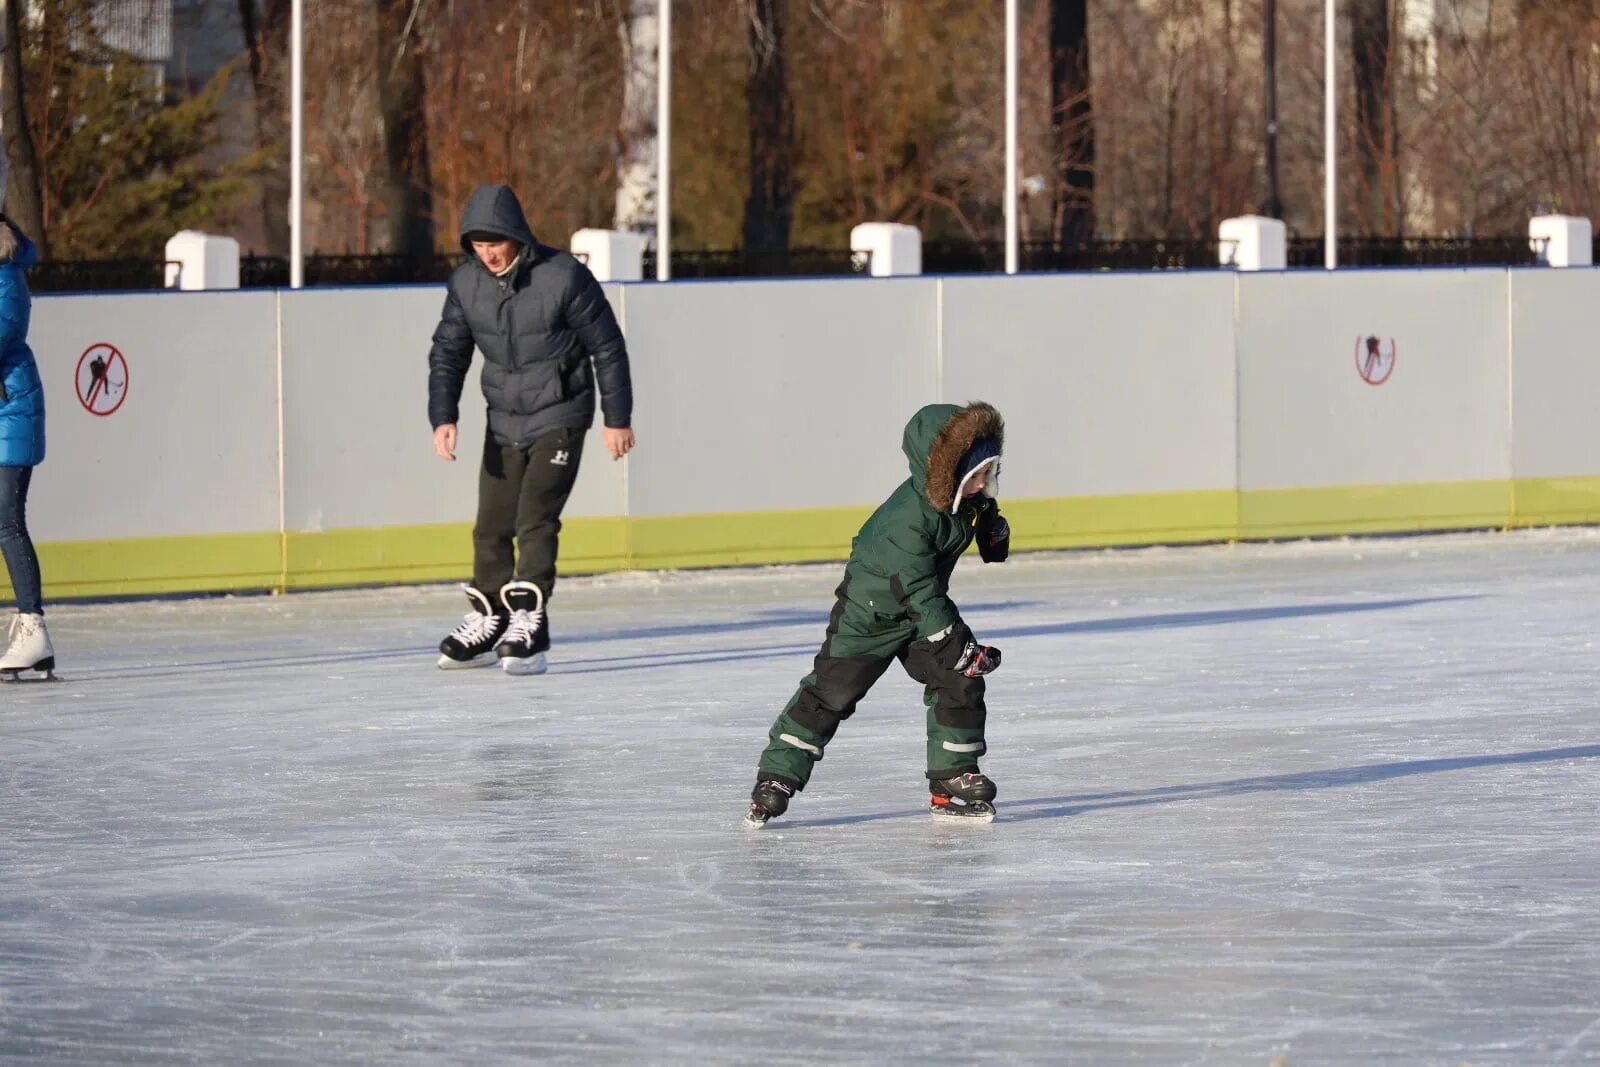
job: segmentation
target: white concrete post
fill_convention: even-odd
[[[1270,217],[1251,215],[1226,219],[1219,226],[1219,261],[1224,266],[1230,266],[1242,271],[1282,270],[1287,268],[1287,231],[1283,221]]]
[[[240,251],[238,241],[230,237],[211,235],[195,230],[184,230],[174,235],[165,245],[165,287],[186,290],[227,290],[240,288]]]
[[[917,275],[922,274],[921,259],[922,243],[920,229],[910,225],[890,223],[864,223],[853,227],[850,237],[852,257],[858,268],[865,266],[873,277]]]
[[[598,281],[643,281],[643,259],[645,240],[644,235],[632,232],[586,228],[576,231],[571,237],[571,252],[584,261]]]
[[[1535,253],[1539,263],[1552,267],[1587,267],[1593,264],[1593,240],[1591,224],[1589,218],[1559,215],[1534,216],[1529,223],[1530,246]]]

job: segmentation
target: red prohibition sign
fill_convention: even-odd
[[[1357,337],[1355,353],[1355,363],[1357,372],[1364,381],[1373,386],[1382,386],[1393,373],[1397,360],[1397,345],[1393,338],[1384,339],[1374,336]]]
[[[104,417],[115,413],[126,399],[129,377],[127,363],[121,352],[112,344],[101,342],[90,346],[81,356],[75,372],[75,389],[81,404],[91,414]]]

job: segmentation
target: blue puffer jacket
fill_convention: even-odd
[[[45,457],[45,397],[35,359],[27,341],[32,301],[23,272],[36,262],[35,245],[8,222],[0,220],[0,466],[35,466]]]

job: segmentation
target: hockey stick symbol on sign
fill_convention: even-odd
[[[86,411],[97,416],[109,416],[118,410],[126,398],[129,378],[127,363],[121,352],[115,346],[105,343],[98,343],[89,347],[79,359],[75,375],[76,394]]]
[[[1397,347],[1394,338],[1385,339],[1372,335],[1357,339],[1355,355],[1356,371],[1368,385],[1379,386],[1385,383],[1393,372],[1397,357]]]

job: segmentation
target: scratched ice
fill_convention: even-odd
[[[450,587],[54,607],[50,617],[66,683],[0,688],[0,1059],[64,1062],[486,1063],[1041,1062],[1217,1064],[1550,1063],[1600,1060],[1600,530],[1028,555],[999,568],[963,563],[954,586],[971,624],[1006,653],[991,686],[989,773],[1000,783],[1000,817],[991,827],[936,825],[924,811],[920,691],[895,669],[846,724],[789,816],[755,832],[739,822],[767,725],[816,651],[837,566],[571,579],[553,602],[553,671],[540,679],[434,670],[432,648],[466,604]]]

